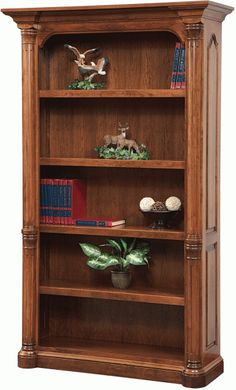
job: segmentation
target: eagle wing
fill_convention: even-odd
[[[84,52],[83,55],[85,56],[90,53],[93,53],[99,50],[99,48],[92,48],[94,49],[89,49]]]
[[[65,45],[63,45],[74,53],[78,60],[81,58],[81,54],[77,48],[67,44]]]

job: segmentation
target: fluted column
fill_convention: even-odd
[[[203,160],[202,157],[203,153],[202,148],[202,117],[203,81],[203,25],[200,23],[186,24],[186,31],[187,39],[186,46],[187,92],[186,107],[187,129],[187,144],[186,157],[187,159],[186,184],[188,196],[188,201],[185,207],[186,215],[185,262],[185,326],[185,371],[186,379],[184,384],[188,386],[188,378],[199,375],[202,365],[202,288],[201,284],[202,276],[202,185]]]
[[[37,55],[36,40],[37,32],[33,27],[21,28],[22,36],[22,74],[23,120],[23,227],[22,231],[23,237],[23,312],[22,335],[22,348],[18,356],[18,363],[20,367],[27,368],[36,367],[37,353],[36,355],[37,333],[37,272],[38,244],[39,218],[38,212],[39,190],[38,137],[38,123],[37,114],[38,110],[37,91]]]

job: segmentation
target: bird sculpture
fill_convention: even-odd
[[[107,57],[103,57],[98,59],[97,63],[90,61],[90,63],[87,63],[86,58],[86,56],[93,53],[97,53],[99,50],[99,48],[95,48],[87,50],[83,53],[80,52],[76,47],[66,44],[65,43],[64,47],[72,51],[76,58],[74,61],[77,65],[80,73],[84,80],[87,80],[91,82],[93,78],[97,75],[106,75],[106,70],[105,72],[104,68],[108,63],[109,61]]]

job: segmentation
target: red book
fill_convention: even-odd
[[[67,179],[67,215],[65,218],[65,224],[73,225],[74,224],[76,219],[86,217],[86,183],[84,180],[74,179]]]

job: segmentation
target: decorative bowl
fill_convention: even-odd
[[[164,210],[166,211],[149,211],[145,212],[141,210],[140,210],[144,216],[148,217],[153,220],[153,222],[149,227],[153,229],[158,229],[171,228],[176,226],[180,223],[183,218],[183,208],[180,209],[176,211],[174,211]]]

